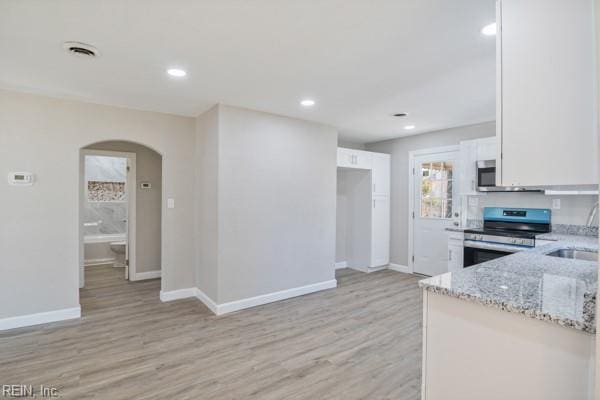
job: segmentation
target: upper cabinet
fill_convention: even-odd
[[[373,195],[378,196],[390,196],[390,155],[381,153],[372,153],[372,165],[373,173],[372,175]]]
[[[338,148],[337,161],[338,167],[350,168],[367,169],[372,169],[372,155],[373,153],[365,151],[345,148]]]
[[[497,175],[497,184],[503,186],[552,186],[597,184],[597,118],[594,33],[594,13],[593,0],[497,0],[498,33],[497,38],[497,133],[499,148]]]
[[[485,161],[496,160],[497,152],[497,141],[496,137],[489,137],[480,139],[470,140],[460,142],[459,183],[459,187],[461,195],[479,195],[484,193],[477,191],[478,182],[477,181],[477,161]]]

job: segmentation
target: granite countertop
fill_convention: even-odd
[[[569,248],[581,250],[598,251],[598,237],[593,237],[550,233],[537,236],[541,240],[553,241],[535,248],[513,254],[470,267],[457,272],[452,272],[419,281],[419,285],[425,290],[478,303],[510,312],[519,313],[533,318],[551,322],[567,327],[595,334],[595,308],[598,283],[597,269],[599,264],[594,262],[554,257],[545,255],[557,249]]]

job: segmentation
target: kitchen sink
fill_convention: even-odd
[[[596,252],[582,250],[570,249],[559,249],[554,251],[546,254],[549,256],[572,259],[582,260],[589,261],[593,261],[598,262],[598,253]]]

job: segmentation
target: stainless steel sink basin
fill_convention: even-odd
[[[598,262],[598,253],[589,251],[582,250],[568,249],[560,249],[546,254],[549,256],[564,258],[582,260],[589,261],[593,261]]]

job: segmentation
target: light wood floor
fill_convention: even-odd
[[[81,289],[82,319],[73,321],[0,332],[0,384],[24,384],[57,386],[63,399],[125,399],[309,399],[313,400],[334,399],[390,399],[411,400],[420,398],[422,303],[416,277],[391,271],[364,274],[350,270],[338,270],[338,288],[216,317],[198,301],[193,299],[162,303],[159,299],[160,280],[131,283],[123,280],[122,270],[109,267],[97,267],[86,270],[86,289]]]

